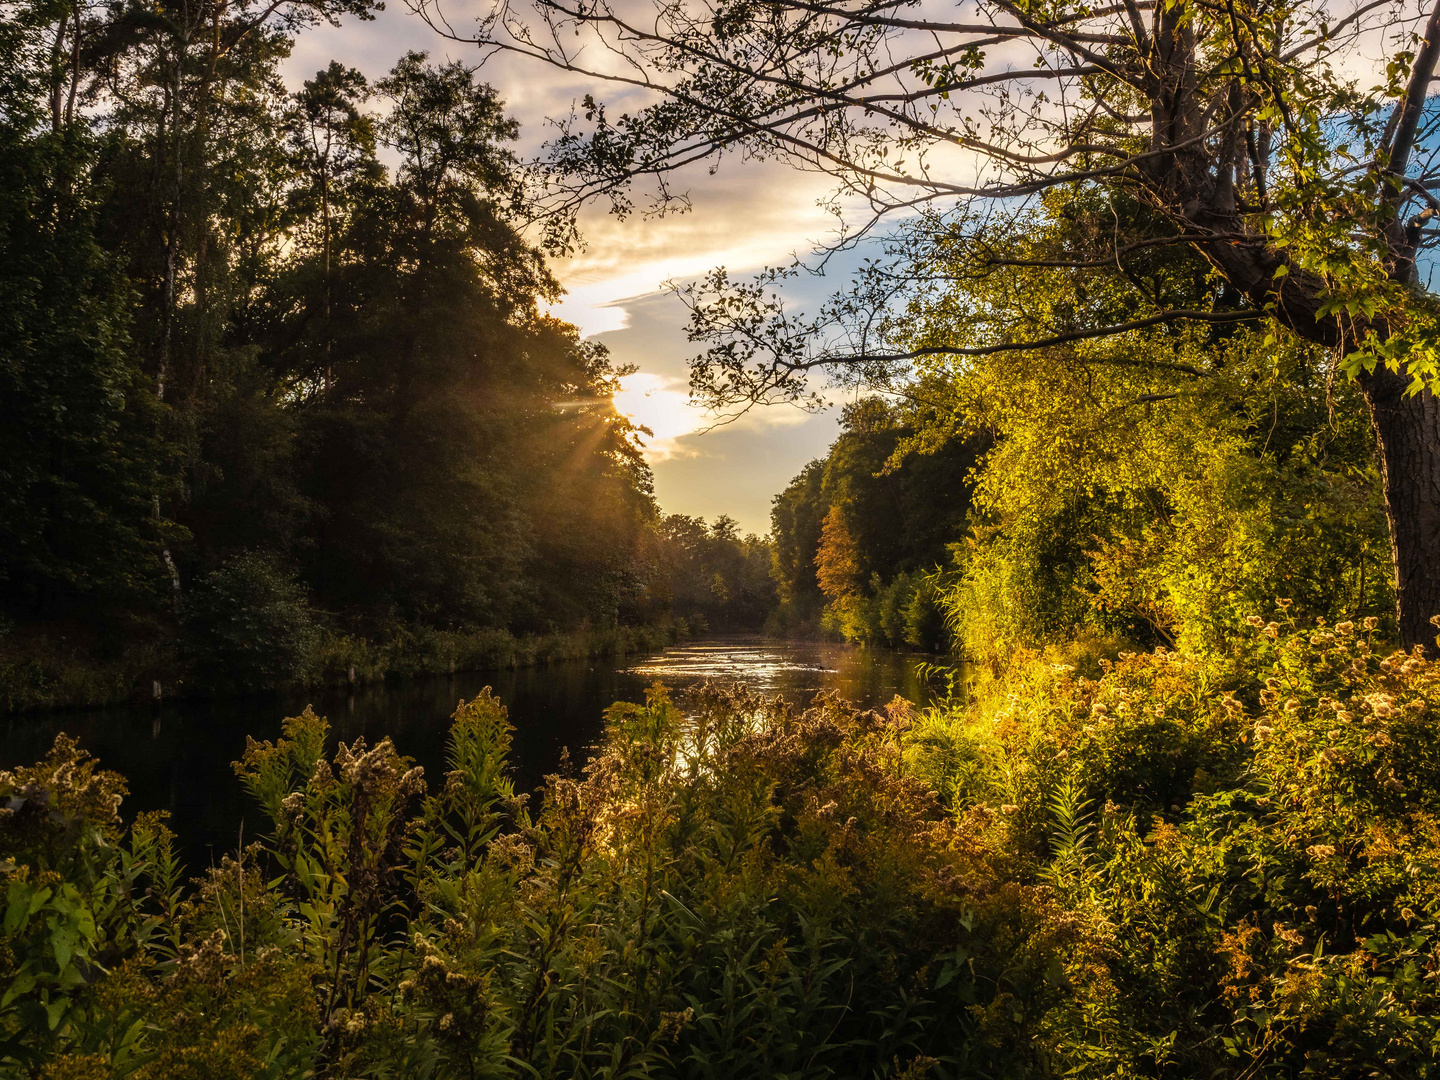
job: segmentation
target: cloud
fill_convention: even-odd
[[[788,407],[754,408],[733,423],[715,427],[715,416],[689,403],[687,358],[700,348],[685,338],[686,309],[672,293],[654,293],[617,302],[614,307],[625,314],[625,327],[598,335],[617,362],[637,364],[641,371],[624,379],[626,394],[616,404],[643,423],[647,414],[658,417],[655,440],[646,440],[646,452],[654,474],[657,498],[663,511],[710,518],[726,513],[737,519],[745,531],[768,533],[771,500],[807,462],[823,455],[839,430],[836,412],[814,414]]]
[[[557,261],[553,268],[568,292],[554,312],[592,334],[622,328],[627,301],[655,293],[668,281],[693,279],[721,265],[739,273],[788,262],[796,254],[805,254],[834,227],[832,220],[818,205],[828,186],[822,178],[799,173],[776,164],[738,163],[730,174],[709,178],[704,187],[691,190],[691,211],[654,218],[632,217],[622,220],[596,209],[581,219],[586,249],[571,259]]]

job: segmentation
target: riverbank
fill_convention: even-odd
[[[105,706],[148,700],[207,697],[220,692],[298,689],[364,684],[386,679],[530,667],[558,661],[649,653],[689,638],[692,630],[683,618],[663,625],[627,626],[535,635],[516,635],[499,628],[465,632],[402,625],[378,640],[334,631],[318,635],[296,677],[279,683],[220,688],[197,681],[177,642],[138,643],[111,657],[97,655],[82,634],[27,634],[19,629],[0,639],[0,714],[64,708]]]
[[[834,694],[863,708],[883,707],[898,695],[923,703],[927,690],[910,655],[845,646],[784,643],[754,637],[695,635],[688,640],[645,653],[556,659],[502,670],[465,671],[273,692],[200,696],[80,709],[46,710],[0,716],[0,771],[26,765],[44,757],[60,733],[78,740],[82,747],[128,778],[127,820],[137,813],[164,812],[177,835],[177,848],[190,866],[206,866],[237,846],[243,820],[247,837],[258,825],[254,810],[231,768],[252,737],[262,741],[280,737],[282,719],[310,709],[329,720],[335,739],[348,744],[391,736],[431,779],[450,771],[445,742],[455,704],[490,691],[505,705],[516,731],[511,758],[517,790],[533,793],[549,774],[562,770],[567,749],[571,762],[583,762],[604,735],[603,711],[615,701],[644,702],[647,687],[658,681],[686,699],[707,682],[746,683],[759,693],[805,707],[820,693]]]
[[[1221,652],[1129,652],[1087,678],[1053,656],[1027,652],[976,692],[921,706],[875,696],[857,708],[828,693],[804,708],[778,695],[710,685],[675,707],[663,690],[646,695],[635,664],[612,707],[567,691],[559,672],[512,672],[568,699],[577,722],[563,741],[595,764],[553,777],[539,792],[525,763],[541,712],[509,710],[500,694],[441,677],[454,719],[419,727],[417,701],[375,725],[350,710],[303,709],[211,742],[212,777],[188,759],[165,778],[152,775],[165,738],[189,751],[220,734],[213,721],[115,734],[132,767],[83,735],[54,738],[0,773],[0,863],[11,866],[3,940],[11,982],[0,1011],[1,1075],[154,1080],[199,1076],[189,1063],[219,1059],[210,1080],[323,1074],[423,1076],[612,1076],[625,1055],[656,1080],[725,1076],[1003,1077],[1212,1077],[1218,1080],[1347,1080],[1374,1075],[1436,1080],[1440,870],[1440,775],[1434,753],[1440,666],[1417,653],[1390,652],[1374,624],[1302,625],[1282,612]],[[673,650],[672,664],[743,662],[758,675],[805,678],[835,665],[773,645],[713,641]],[[192,855],[155,810],[187,829],[201,816],[193,804],[135,805],[156,789],[231,792],[246,805],[208,851]],[[604,664],[573,663],[582,680]]]

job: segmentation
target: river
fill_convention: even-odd
[[[512,763],[519,786],[532,791],[568,748],[573,759],[583,761],[601,733],[603,709],[616,700],[643,701],[645,687],[658,679],[678,694],[707,680],[737,683],[805,705],[821,690],[833,691],[865,708],[886,703],[897,694],[922,704],[929,696],[918,670],[927,657],[837,644],[725,638],[675,646],[652,655],[560,662],[539,667],[395,681],[285,695],[266,695],[166,702],[153,706],[60,711],[5,716],[0,761],[6,768],[39,760],[61,731],[77,737],[83,747],[126,777],[131,792],[122,810],[127,820],[140,811],[165,810],[192,869],[234,849],[242,831],[251,838],[265,827],[229,765],[243,753],[247,735],[266,741],[279,737],[282,717],[297,714],[309,703],[330,721],[333,736],[349,743],[361,735],[371,744],[389,734],[400,752],[417,759],[433,786],[443,774],[447,722],[457,703],[491,686],[506,707],[515,730]]]

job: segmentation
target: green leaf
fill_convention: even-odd
[[[70,1003],[68,998],[57,996],[54,1000],[45,1005],[45,1009],[49,1030],[53,1032],[58,1028],[60,1022]]]

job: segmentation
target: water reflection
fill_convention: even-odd
[[[929,690],[916,671],[924,657],[828,643],[760,641],[710,641],[675,647],[631,665],[627,672],[648,681],[658,680],[681,690],[708,680],[743,683],[766,694],[778,694],[803,706],[821,690],[833,691],[865,707],[887,703],[896,693],[920,704],[928,700]]]
[[[820,690],[832,690],[865,707],[887,703],[896,693],[922,703],[928,694],[916,671],[921,657],[830,644],[740,639],[682,645],[648,657],[565,662],[531,669],[477,673],[314,691],[301,695],[267,695],[6,717],[0,725],[0,763],[6,767],[38,760],[61,731],[74,736],[105,765],[126,775],[131,793],[125,804],[126,815],[148,810],[167,810],[192,868],[235,847],[241,825],[252,838],[261,827],[229,765],[243,753],[247,736],[273,740],[279,736],[282,718],[311,705],[329,720],[335,737],[349,742],[362,736],[371,744],[389,734],[400,751],[423,765],[432,785],[443,775],[448,718],[460,699],[469,699],[490,685],[508,708],[515,731],[513,762],[520,786],[532,790],[558,763],[565,748],[581,762],[600,734],[603,708],[615,700],[642,701],[647,684],[662,680],[683,700],[684,691],[705,681],[740,682],[804,705]]]

